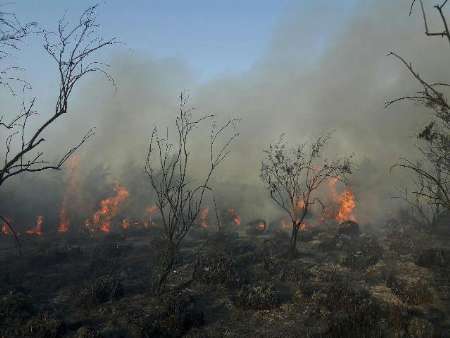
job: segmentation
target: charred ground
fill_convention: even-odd
[[[231,224],[220,231],[196,227],[190,234],[168,281],[169,291],[158,297],[152,291],[151,282],[158,273],[159,260],[163,259],[158,227],[147,229],[131,229],[109,234],[84,235],[24,236],[22,257],[8,250],[2,250],[1,264],[3,271],[1,278],[0,323],[1,335],[7,337],[149,337],[162,336],[213,337],[217,336],[310,337],[445,337],[450,329],[450,249],[448,245],[448,233],[435,236],[420,231],[406,224],[387,224],[375,235],[362,229],[351,221],[340,223],[330,221],[326,224],[301,231],[299,258],[287,259],[285,250],[289,235],[281,229],[255,227],[254,223],[238,226]]]

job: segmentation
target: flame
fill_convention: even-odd
[[[280,223],[281,229],[285,230],[289,230],[290,229],[292,225],[290,221],[289,222],[288,218],[282,218]]]
[[[296,203],[295,210],[297,212],[299,212],[305,208],[305,203],[303,199],[298,199]]]
[[[345,190],[340,196],[340,207],[337,215],[336,216],[336,220],[341,223],[345,221],[351,220],[352,221],[356,221],[354,215],[353,216],[353,211],[356,206],[355,198],[351,190]]]
[[[236,225],[240,225],[241,223],[241,219],[239,215],[237,213],[235,209],[231,208],[227,210],[232,218],[234,224]]]
[[[32,228],[26,231],[27,234],[31,235],[42,236],[43,234],[43,224],[44,220],[43,216],[37,216],[36,221],[35,227]]]
[[[11,231],[7,223],[5,221],[2,225],[1,230],[1,234],[5,236],[7,236],[11,234]],[[7,221],[10,222],[10,220]]]
[[[300,231],[305,231],[312,228],[312,225],[311,225],[306,222],[304,222],[300,224],[299,227]]]
[[[128,230],[130,227],[130,221],[127,219],[123,219],[121,225],[123,230]]]
[[[153,223],[153,216],[157,214],[159,212],[159,208],[156,206],[150,206],[146,208],[146,212],[148,215],[148,220],[145,220],[144,223],[144,227],[146,228],[150,227]]]
[[[79,171],[80,159],[79,155],[74,155],[67,160],[68,174],[68,182],[63,198],[62,204],[60,209],[59,218],[58,232],[65,233],[69,231],[70,227],[70,221],[68,212],[68,208],[70,204],[70,200],[77,195],[79,184]]]
[[[202,208],[200,211],[199,217],[200,225],[203,228],[208,228],[208,217],[209,209],[207,208]]]
[[[127,189],[119,184],[116,184],[115,190],[116,194],[115,196],[105,199],[100,202],[100,209],[91,217],[93,218],[86,221],[86,226],[91,229],[93,227],[98,228],[101,232],[108,233],[111,231],[111,221],[116,215],[121,204],[129,197],[129,193]]]
[[[356,221],[356,217],[354,216],[353,212],[356,206],[355,196],[348,186],[341,194],[337,194],[336,186],[339,178],[333,178],[329,180],[329,186],[331,194],[332,199],[340,206],[337,212],[335,212],[333,218],[340,223],[350,220],[352,221]],[[330,212],[328,212],[328,216],[330,216]]]
[[[267,224],[265,222],[261,222],[256,225],[257,229],[261,231],[265,231],[267,228]]]
[[[280,226],[282,230],[289,230],[289,232],[292,228],[292,221],[286,217],[284,218],[282,218],[280,222]],[[305,221],[304,221],[298,226],[300,231],[305,231],[313,227],[309,224]]]

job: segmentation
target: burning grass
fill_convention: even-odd
[[[131,194],[118,184],[114,193],[100,202],[100,207],[89,219],[89,231],[75,232],[75,222],[69,222],[69,231],[60,231],[60,224],[51,232],[44,218],[37,220],[30,232],[21,233],[23,256],[17,256],[10,250],[2,251],[0,262],[5,268],[0,278],[0,336],[13,337],[148,337],[215,336],[217,332],[232,336],[275,336],[282,335],[341,337],[375,337],[391,334],[418,336],[432,332],[436,337],[450,329],[450,296],[448,272],[448,251],[443,240],[411,230],[404,237],[419,245],[401,246],[401,255],[399,259],[400,238],[393,229],[376,238],[348,216],[345,222],[337,222],[342,204],[325,221],[322,214],[307,220],[299,233],[299,254],[293,259],[285,254],[291,230],[282,228],[283,220],[269,222],[262,220],[247,221],[239,215],[237,209],[224,209],[222,226],[217,227],[211,214],[203,210],[196,225],[176,259],[164,292],[157,297],[153,284],[164,265],[166,242],[162,240],[157,209],[149,207],[142,219],[123,218],[123,204]],[[12,236],[5,232],[0,245],[7,245]]]

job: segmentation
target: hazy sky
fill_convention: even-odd
[[[98,15],[105,37],[116,36],[125,43],[124,47],[133,52],[146,53],[157,58],[175,57],[180,59],[191,67],[197,81],[203,82],[225,74],[241,72],[247,70],[258,61],[269,46],[274,31],[293,8],[299,8],[307,13],[314,2],[310,0],[273,0],[269,1],[251,0],[196,0],[192,1],[172,0],[134,0],[130,1],[102,0]],[[54,28],[58,20],[66,11],[68,19],[75,20],[81,11],[96,2],[88,0],[73,1],[67,0],[19,0],[7,6],[16,11],[23,21],[38,21],[43,27]],[[33,78],[45,76],[46,71],[41,62],[37,68],[35,53],[29,52],[24,63]],[[336,12],[336,17],[344,17],[351,12],[355,0],[341,0]]]
[[[422,107],[403,104],[385,110],[384,103],[388,99],[416,92],[418,88],[408,73],[396,60],[385,55],[392,49],[412,62],[429,81],[441,82],[450,76],[449,70],[441,65],[448,61],[447,44],[440,39],[425,38],[423,24],[418,13],[408,17],[410,0],[354,0],[332,1],[327,0],[269,1],[244,0],[152,1],[136,0],[132,2],[108,0],[101,2],[97,17],[104,37],[117,36],[124,44],[108,50],[98,58],[111,64],[111,71],[119,86],[115,92],[103,78],[92,76],[81,82],[71,100],[70,114],[48,131],[48,154],[58,154],[69,145],[76,144],[83,133],[93,126],[97,127],[95,136],[82,149],[82,162],[89,171],[99,164],[114,168],[114,175],[126,181],[130,162],[141,168],[151,127],[168,125],[177,111],[177,96],[183,89],[192,94],[192,104],[202,112],[214,112],[219,120],[237,116],[242,118],[239,142],[217,176],[225,199],[232,201],[230,207],[248,205],[249,213],[258,213],[273,204],[262,189],[259,177],[260,159],[267,144],[276,140],[281,133],[286,133],[290,142],[299,142],[327,131],[334,131],[329,156],[353,154],[359,170],[353,177],[352,185],[365,215],[386,216],[381,210],[392,207],[393,185],[398,184],[398,176],[390,173],[389,168],[404,154],[415,155],[415,134],[426,120]],[[37,95],[40,113],[51,112],[58,83],[55,68],[42,50],[42,42],[36,37],[28,39],[15,61],[26,69],[26,77],[33,85],[32,95]],[[63,13],[72,24],[92,1],[46,0],[19,0],[9,5],[23,21],[37,21],[42,26],[52,30]],[[429,0],[425,3],[430,13],[430,26],[435,29],[439,23]],[[204,151],[199,149],[194,174],[201,173]],[[195,145],[202,149],[203,138],[199,136]]]

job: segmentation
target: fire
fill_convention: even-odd
[[[148,215],[148,220],[145,220],[144,223],[144,227],[147,228],[151,225],[154,224],[153,221],[153,217],[159,212],[159,208],[156,206],[150,206],[146,208],[146,212]]]
[[[11,234],[11,231],[7,223],[5,221],[2,225],[1,230],[1,234],[5,236],[7,236]]]
[[[305,203],[303,199],[298,199],[296,203],[295,210],[297,212],[299,212],[305,208]]]
[[[130,221],[127,219],[123,219],[121,225],[123,230],[128,230],[130,227]]]
[[[337,215],[336,216],[336,220],[341,223],[345,221],[350,220],[355,221],[355,218],[353,214],[353,211],[356,206],[356,204],[355,199],[353,193],[349,190],[345,190],[340,196],[340,207]]]
[[[115,189],[116,194],[115,196],[105,199],[100,202],[100,209],[91,217],[93,218],[86,221],[86,227],[90,228],[94,227],[99,229],[101,232],[108,233],[111,231],[111,223],[112,219],[116,216],[120,206],[124,201],[128,199],[129,195],[128,190],[124,187],[118,184],[117,183]]]
[[[208,217],[209,209],[207,208],[202,208],[200,211],[199,217],[200,225],[203,228],[208,228]]]
[[[331,192],[331,196],[334,201],[339,204],[339,210],[335,214],[334,219],[340,223],[350,220],[352,221],[356,221],[356,217],[355,217],[353,212],[356,207],[356,202],[355,197],[352,191],[348,187],[339,195],[336,190],[336,186],[338,179],[333,177],[329,182],[329,187]]]
[[[282,218],[281,221],[280,225],[283,230],[288,230],[290,229],[292,225],[290,221],[286,218]]]
[[[68,171],[68,183],[64,195],[62,203],[59,214],[59,219],[58,232],[65,233],[69,231],[70,225],[70,221],[68,212],[68,208],[73,197],[77,195],[77,192],[79,184],[79,170],[80,159],[78,155],[74,155],[67,161]]]
[[[311,225],[307,224],[309,223],[304,222],[300,224],[299,227],[300,231],[305,231],[311,228]]]
[[[265,222],[262,222],[258,223],[256,227],[257,227],[257,229],[261,231],[265,231],[267,228],[267,224]]]
[[[284,230],[291,230],[292,228],[292,222],[287,218],[282,218],[280,224],[281,229]],[[311,225],[303,221],[298,227],[300,231],[306,231],[306,230],[311,228]]]
[[[37,216],[36,221],[36,226],[26,231],[27,234],[31,235],[42,236],[43,234],[43,224],[44,220],[43,216]]]
[[[241,219],[239,215],[237,213],[235,209],[231,208],[227,210],[232,218],[234,224],[236,225],[240,225],[241,223]]]

